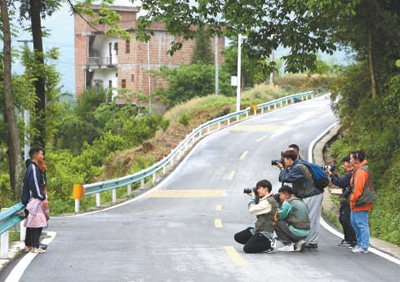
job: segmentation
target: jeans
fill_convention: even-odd
[[[368,224],[368,211],[351,211],[351,219],[352,225],[356,234],[357,242],[358,245],[365,249],[369,249],[370,232]]]

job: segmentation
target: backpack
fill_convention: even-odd
[[[329,180],[327,175],[323,169],[320,166],[313,163],[311,163],[307,162],[303,160],[298,162],[298,164],[303,164],[309,169],[311,177],[312,177],[313,181],[311,184],[321,191],[329,184]]]

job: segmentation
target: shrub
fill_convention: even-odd
[[[185,127],[189,125],[190,121],[190,118],[188,114],[184,113],[183,113],[178,120],[179,122],[180,123],[185,126]]]

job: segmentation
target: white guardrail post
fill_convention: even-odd
[[[8,258],[9,256],[9,229],[1,234],[1,245],[0,254],[0,258]]]
[[[99,207],[101,206],[101,194],[100,193],[96,193],[96,206]]]
[[[116,202],[117,195],[116,191],[117,193],[116,189],[112,189],[112,202]]]
[[[75,199],[75,211],[77,214],[80,210],[80,200],[79,199]]]
[[[20,241],[21,241],[25,240],[26,234],[26,227],[24,226],[25,222],[25,220],[22,220],[20,223]]]

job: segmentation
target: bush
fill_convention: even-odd
[[[153,116],[146,117],[136,118],[132,116],[123,126],[122,131],[122,136],[128,143],[131,147],[135,147],[141,144],[145,140],[152,138],[164,119],[162,115],[151,115]]]
[[[179,120],[179,124],[180,123],[185,126],[185,127],[189,125],[190,121],[190,118],[188,114],[184,113],[179,117],[178,122]]]

